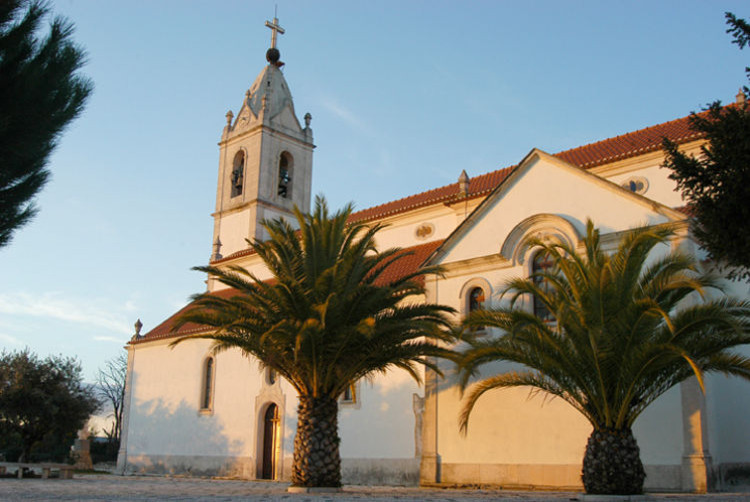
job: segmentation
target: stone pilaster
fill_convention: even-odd
[[[438,409],[439,375],[426,367],[424,379],[425,391],[423,406],[421,462],[420,463],[420,485],[427,485],[441,482],[440,463],[440,457],[438,453]],[[427,283],[425,299],[429,303],[438,303],[438,281],[436,277]]]
[[[682,490],[689,492],[705,493],[714,489],[712,459],[709,449],[706,404],[706,397],[694,376],[680,384],[683,430],[683,452],[681,470],[681,478]],[[672,250],[679,250],[694,255],[696,251],[694,242],[690,237],[688,227],[684,225],[676,231],[676,237],[672,243]],[[701,300],[697,294],[693,293],[690,297],[686,298],[681,306],[687,307]]]
[[[438,375],[430,369],[426,369],[425,374],[425,392],[422,431],[422,453],[420,465],[420,485],[428,485],[440,482],[440,460],[437,452],[438,412]]]
[[[681,475],[683,491],[703,493],[714,489],[712,459],[710,454],[708,440],[705,396],[701,390],[695,377],[680,383],[682,404],[683,426],[683,450]]]

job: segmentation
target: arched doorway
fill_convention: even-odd
[[[268,407],[265,413],[263,423],[262,475],[261,479],[276,479],[276,465],[278,441],[278,433],[279,415],[278,406],[272,403]]]

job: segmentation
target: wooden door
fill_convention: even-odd
[[[276,455],[278,436],[278,424],[279,420],[278,413],[278,407],[274,404],[270,404],[264,416],[263,450],[262,479],[276,479]]]

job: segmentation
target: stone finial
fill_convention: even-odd
[[[309,128],[312,118],[312,116],[309,112],[304,115],[304,120],[306,128]]]
[[[220,252],[220,251],[222,244],[218,236],[214,242],[213,247],[213,253],[211,257],[211,261],[216,261],[222,259],[223,257]]]
[[[746,101],[746,96],[743,88],[741,86],[736,96],[736,103],[742,105],[744,105]]]
[[[467,174],[465,170],[463,170],[459,177],[458,181],[459,187],[459,196],[464,197],[468,196],[470,179]]]
[[[134,325],[135,329],[135,334],[131,337],[131,341],[136,341],[143,337],[140,333],[143,326],[143,325],[140,319],[137,319],[137,320]]]
[[[225,115],[227,122],[226,126],[231,127],[231,123],[234,116],[233,112],[230,109]]]

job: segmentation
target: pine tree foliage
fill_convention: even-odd
[[[720,297],[710,300],[697,300],[719,286],[718,278],[697,273],[695,259],[678,251],[666,252],[673,231],[664,227],[639,228],[626,234],[613,254],[602,250],[599,233],[589,220],[582,253],[566,244],[531,239],[529,244],[548,254],[554,266],[529,278],[510,281],[504,294],[510,301],[500,308],[475,311],[466,319],[467,326],[499,328],[495,335],[474,336],[460,361],[463,387],[469,387],[459,421],[465,430],[476,401],[487,392],[498,389],[527,386],[567,402],[589,421],[594,429],[584,461],[583,483],[588,493],[632,494],[642,492],[644,473],[631,427],[642,412],[667,390],[695,374],[702,387],[704,372],[720,372],[750,380],[750,359],[734,348],[750,342],[750,303]],[[524,369],[496,374],[467,386],[481,365],[503,360],[524,365]],[[549,323],[523,308],[523,302],[532,296],[545,305],[555,320]]]
[[[667,154],[664,167],[671,169],[670,179],[675,180],[694,216],[693,229],[695,235],[709,254],[710,258],[727,271],[728,277],[736,279],[750,279],[750,181],[750,110],[747,102],[724,106],[718,101],[713,103],[703,113],[691,113],[689,120],[692,129],[703,134],[708,143],[701,148],[701,156],[690,156],[680,151],[677,144],[669,140],[664,139],[664,148]],[[737,18],[732,13],[726,13],[728,31],[734,38],[733,42],[743,49],[750,40],[750,26],[745,20]],[[750,68],[746,68],[746,72],[750,78]],[[750,94],[745,86],[745,95]]]
[[[0,3],[0,248],[9,243],[15,230],[29,222],[37,212],[32,199],[46,183],[50,174],[46,166],[50,154],[56,145],[63,130],[82,110],[85,102],[92,90],[91,82],[77,73],[84,62],[84,52],[71,41],[73,26],[61,17],[53,19],[46,37],[38,38],[40,26],[50,12],[46,3],[34,0],[5,0]]]
[[[425,291],[419,276],[440,272],[435,268],[427,268],[397,277],[388,274],[388,269],[409,254],[396,248],[378,250],[374,239],[382,226],[348,222],[352,206],[330,215],[324,199],[317,197],[312,214],[304,214],[295,208],[298,230],[282,219],[263,222],[270,239],[251,243],[253,248],[273,275],[273,280],[265,281],[242,268],[197,267],[238,292],[234,297],[225,298],[207,293],[196,296],[192,305],[178,320],[174,330],[191,321],[211,330],[196,337],[214,340],[214,352],[237,348],[279,374],[296,390],[300,399],[292,481],[297,486],[339,486],[341,481],[337,421],[338,399],[353,383],[393,369],[402,369],[419,382],[423,365],[440,372],[433,357],[453,357],[453,352],[443,346],[455,341],[448,317],[454,309],[420,301]],[[176,344],[193,337],[177,339]]]

